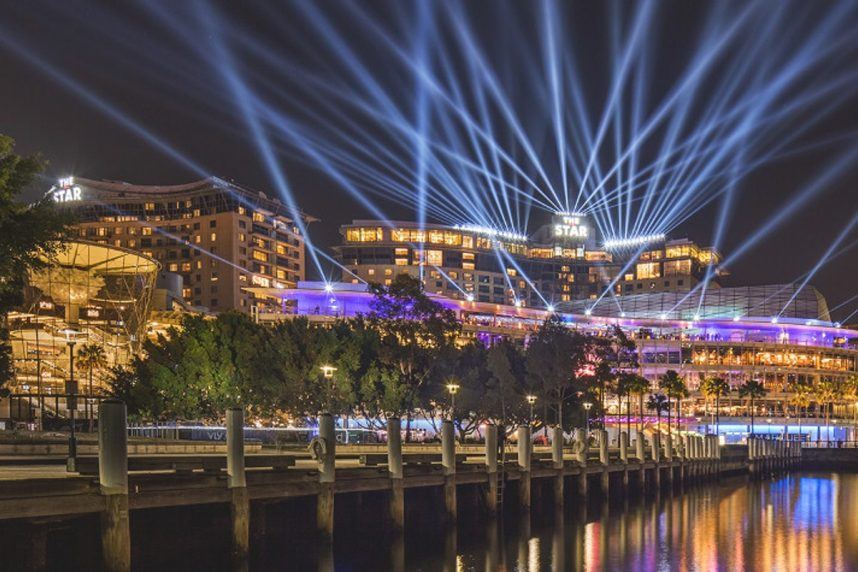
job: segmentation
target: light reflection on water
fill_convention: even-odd
[[[485,523],[465,525],[436,539],[427,533],[417,541],[409,538],[398,568],[405,570],[498,570],[519,571],[566,570],[787,571],[858,570],[858,475],[816,473],[785,476],[760,482],[732,479],[718,484],[697,486],[682,493],[662,493],[659,497],[593,509],[584,521],[580,514],[562,517],[536,515],[531,519],[507,519],[500,524]],[[352,570],[350,550],[335,555],[336,569]],[[390,566],[379,563],[379,570]],[[407,550],[419,544],[419,550]]]

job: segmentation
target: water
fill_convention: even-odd
[[[491,523],[483,517],[477,501],[478,487],[459,488],[459,526],[444,528],[439,507],[443,506],[440,489],[406,489],[407,529],[404,537],[393,535],[385,526],[386,498],[381,492],[337,496],[335,542],[333,548],[320,549],[314,535],[315,503],[311,496],[252,507],[251,570],[342,571],[542,571],[546,570],[717,571],[858,571],[858,474],[805,472],[758,482],[739,477],[689,487],[684,491],[630,499],[615,498],[607,507],[595,496],[587,507],[581,507],[570,490],[566,512],[557,516],[551,508],[550,482],[542,482],[547,490],[534,492],[532,517],[520,519],[510,505],[504,518]],[[222,504],[135,511],[132,516],[132,556],[135,570],[229,570],[229,509]],[[98,518],[92,516],[43,525],[8,521],[0,531],[0,571],[21,569],[25,549],[38,526],[49,526],[47,570],[94,570],[98,559]],[[511,489],[507,501],[516,502]]]
[[[858,570],[858,474],[806,473],[757,482],[739,478],[694,487],[681,494],[662,493],[659,498],[648,498],[602,506],[589,506],[586,514],[534,514],[530,519],[504,518],[502,524],[492,524],[476,518],[445,532],[416,523],[403,540],[380,537],[374,530],[354,531],[328,554],[323,553],[316,569],[330,569],[331,559],[336,570],[508,570],[521,571],[562,570],[793,571]]]

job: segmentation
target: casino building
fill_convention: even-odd
[[[94,243],[135,251],[158,262],[164,272],[181,276],[181,297],[187,305],[216,312],[233,309],[249,313],[254,302],[243,286],[290,287],[306,277],[304,238],[285,206],[278,200],[221,179],[213,177],[181,185],[139,185],[116,181],[98,181],[79,178],[63,179],[49,191],[59,205],[72,210],[77,218],[74,228],[75,237]],[[312,217],[302,215],[304,224],[314,221]]]
[[[588,217],[578,214],[557,214],[530,237],[471,226],[418,225],[412,222],[357,220],[341,228],[342,242],[335,250],[337,258],[346,270],[344,279],[357,283],[361,281],[383,283],[402,272],[421,277],[426,290],[449,298],[525,307],[552,308],[569,301],[598,299],[609,286],[617,296],[657,292],[688,292],[704,279],[711,266],[713,275],[709,288],[719,288],[718,272],[713,269],[720,261],[720,255],[711,248],[704,248],[687,239],[667,240],[662,236],[654,237],[633,261],[634,251],[622,244],[598,246]]]

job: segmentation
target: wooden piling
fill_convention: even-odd
[[[488,482],[484,491],[486,511],[491,516],[496,515],[498,511],[498,495],[499,489],[498,462],[498,427],[495,425],[487,425],[485,437],[485,462]]]
[[[457,518],[456,471],[454,426],[452,420],[444,420],[442,424],[441,438],[442,442],[442,464],[444,476],[444,489],[445,511],[448,522],[455,522]]]
[[[392,527],[396,530],[404,530],[405,518],[405,508],[403,478],[404,474],[403,465],[401,431],[401,419],[397,417],[390,417],[387,421],[387,437],[388,469],[391,485],[388,498],[389,514]]]
[[[517,433],[518,461],[518,467],[520,476],[519,481],[519,506],[521,510],[529,511],[531,506],[531,454],[532,450],[531,427],[522,425],[518,427]]]
[[[128,492],[127,431],[126,405],[121,401],[114,399],[106,399],[99,404],[99,473],[100,493],[105,499],[105,507],[101,514],[101,527],[103,568],[110,572],[125,572],[131,570],[131,552]]]
[[[250,528],[250,505],[246,482],[244,452],[244,436],[243,432],[244,420],[243,410],[237,407],[228,409],[226,413],[227,448],[227,482],[231,493],[230,502],[230,512],[232,528],[232,543],[231,552],[234,568],[240,568],[246,564],[249,552]]]
[[[556,426],[552,428],[552,438],[551,442],[552,450],[552,466],[558,472],[554,479],[554,501],[556,509],[562,507],[564,503],[564,468],[563,451],[564,439],[562,427]]]
[[[329,413],[322,413],[319,418],[319,426],[317,458],[319,474],[319,491],[317,497],[317,529],[323,540],[331,540],[333,536],[334,518],[335,470],[336,440],[333,416]]]

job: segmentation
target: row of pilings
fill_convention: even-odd
[[[545,477],[545,465],[550,467],[555,508],[563,508],[567,494],[566,483],[575,482],[578,496],[586,501],[589,477],[596,476],[605,500],[612,494],[626,494],[635,487],[642,492],[650,488],[659,490],[663,484],[687,483],[717,478],[722,473],[722,449],[716,435],[656,433],[647,438],[641,433],[631,442],[627,432],[621,430],[614,448],[609,447],[608,431],[597,430],[593,441],[582,428],[575,431],[570,445],[565,444],[562,428],[550,428],[551,442],[550,459],[539,459],[541,477]],[[128,487],[127,427],[125,404],[117,400],[101,401],[99,412],[99,484],[105,503],[101,521],[104,568],[113,571],[126,571],[131,569]],[[498,447],[498,426],[488,425],[485,429],[484,457],[485,483],[482,487],[483,505],[488,516],[496,516],[502,508],[504,487],[515,484],[517,509],[523,512],[530,511],[534,460],[531,426],[521,426],[516,429],[515,460],[509,471],[518,478],[507,481],[507,463],[499,462],[499,455],[505,455],[504,447]],[[227,443],[227,485],[230,490],[231,554],[238,567],[248,559],[250,538],[250,502],[245,471],[244,416],[242,408],[231,408],[226,413]],[[318,488],[316,508],[316,525],[321,542],[331,542],[334,532],[334,507],[337,488],[335,464],[337,448],[333,415],[320,414],[318,435],[310,444],[310,454],[317,461]],[[391,528],[401,531],[405,525],[405,483],[400,418],[390,418],[387,422],[388,517]],[[793,442],[751,438],[748,443],[748,470],[754,476],[787,469],[800,461],[800,444]],[[441,462],[443,478],[444,515],[450,523],[457,520],[457,449],[452,421],[445,420],[441,429]],[[610,472],[621,472],[622,490],[611,491]]]

